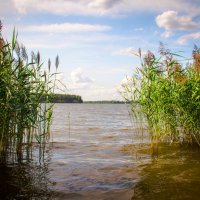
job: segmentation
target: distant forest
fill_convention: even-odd
[[[92,104],[90,103],[95,104],[128,104],[129,102],[113,100],[109,100],[105,101],[107,100],[99,101],[85,101],[83,102],[82,97],[78,95],[64,94],[55,94],[49,99],[48,99],[51,103],[85,103]],[[45,102],[45,97],[42,97],[40,102]]]
[[[62,94],[55,94],[51,97],[50,102],[53,103],[83,103],[82,97],[78,95]],[[44,96],[41,100],[41,102],[45,102],[45,98]]]
[[[83,103],[87,103],[100,104],[124,104],[129,103],[124,101],[111,100],[107,100],[109,101],[103,100],[105,101],[86,101]]]

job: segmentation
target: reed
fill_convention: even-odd
[[[17,34],[13,30],[12,42],[10,43],[3,39],[1,32],[2,26],[0,22],[0,87],[0,149],[1,159],[10,159],[6,156],[9,155],[16,154],[19,159],[26,148],[29,151],[33,143],[37,142],[41,145],[45,145],[49,137],[49,129],[52,117],[52,112],[53,104],[49,103],[54,91],[55,85],[55,77],[57,72],[53,73],[50,72],[51,68],[51,61],[48,62],[48,70],[43,70],[43,64],[42,64],[39,51],[36,55],[33,51],[29,58],[25,47],[17,42]],[[56,70],[57,70],[59,62],[58,56],[56,59]],[[44,103],[40,103],[42,97],[46,96]]]
[[[176,60],[182,56],[173,53],[161,44],[158,59],[150,50],[143,59],[140,52],[139,54],[141,61],[141,67],[136,70],[128,84],[124,86],[124,98],[131,102],[132,107],[131,109],[135,117],[141,125],[141,121],[145,119],[148,127],[152,143],[156,143],[160,141],[180,142],[200,146],[200,67],[200,50],[195,45],[193,52],[193,62],[185,66]]]

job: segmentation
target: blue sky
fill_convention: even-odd
[[[150,50],[156,53],[158,50],[159,42],[162,41],[169,48],[175,51],[183,51],[183,55],[190,58],[192,49],[194,44],[199,45],[200,37],[200,0],[145,0],[141,1],[131,0],[0,0],[0,18],[4,25],[3,34],[10,41],[12,31],[14,26],[18,31],[18,40],[24,44],[29,52],[40,50],[42,58],[45,67],[49,57],[53,63],[57,54],[60,58],[60,65],[59,70],[61,73],[58,78],[67,85],[66,93],[78,94],[82,96],[84,100],[104,100],[121,99],[119,92],[121,84],[125,81],[127,76],[131,76],[133,72],[140,64],[139,58],[134,55],[140,47],[144,53]]]

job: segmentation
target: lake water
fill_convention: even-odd
[[[138,143],[138,138],[133,134],[135,126],[129,115],[128,106],[123,104],[57,104],[55,107],[54,118],[54,122],[51,130],[54,143],[52,148],[54,149],[50,166],[53,170],[50,174],[52,181],[56,183],[53,188],[61,199],[130,199],[133,195],[133,188],[138,180],[137,170],[134,166],[136,163],[132,155],[123,152],[122,149],[123,145],[130,144],[134,142]]]
[[[177,145],[160,145],[159,150],[157,155],[153,156],[145,130],[139,130],[134,121],[129,116],[128,105],[122,104],[56,104],[54,110],[54,117],[51,129],[51,142],[49,146],[41,159],[38,158],[39,150],[36,145],[32,158],[19,164],[0,166],[0,199],[55,199],[84,200],[88,199],[107,200],[150,199],[200,199],[200,154],[199,150],[183,148]]]

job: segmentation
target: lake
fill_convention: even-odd
[[[129,114],[129,105],[123,104],[55,104],[53,121],[51,129],[51,137],[50,142],[42,156],[37,145],[34,147],[31,158],[19,164],[12,164],[4,166],[0,165],[0,199],[68,199],[73,200],[100,199],[105,200],[152,199],[199,199],[200,195],[200,153],[198,149],[183,148],[176,144],[171,146],[164,144],[159,146],[158,154],[152,154],[147,135],[147,131],[138,129],[134,121]]]

